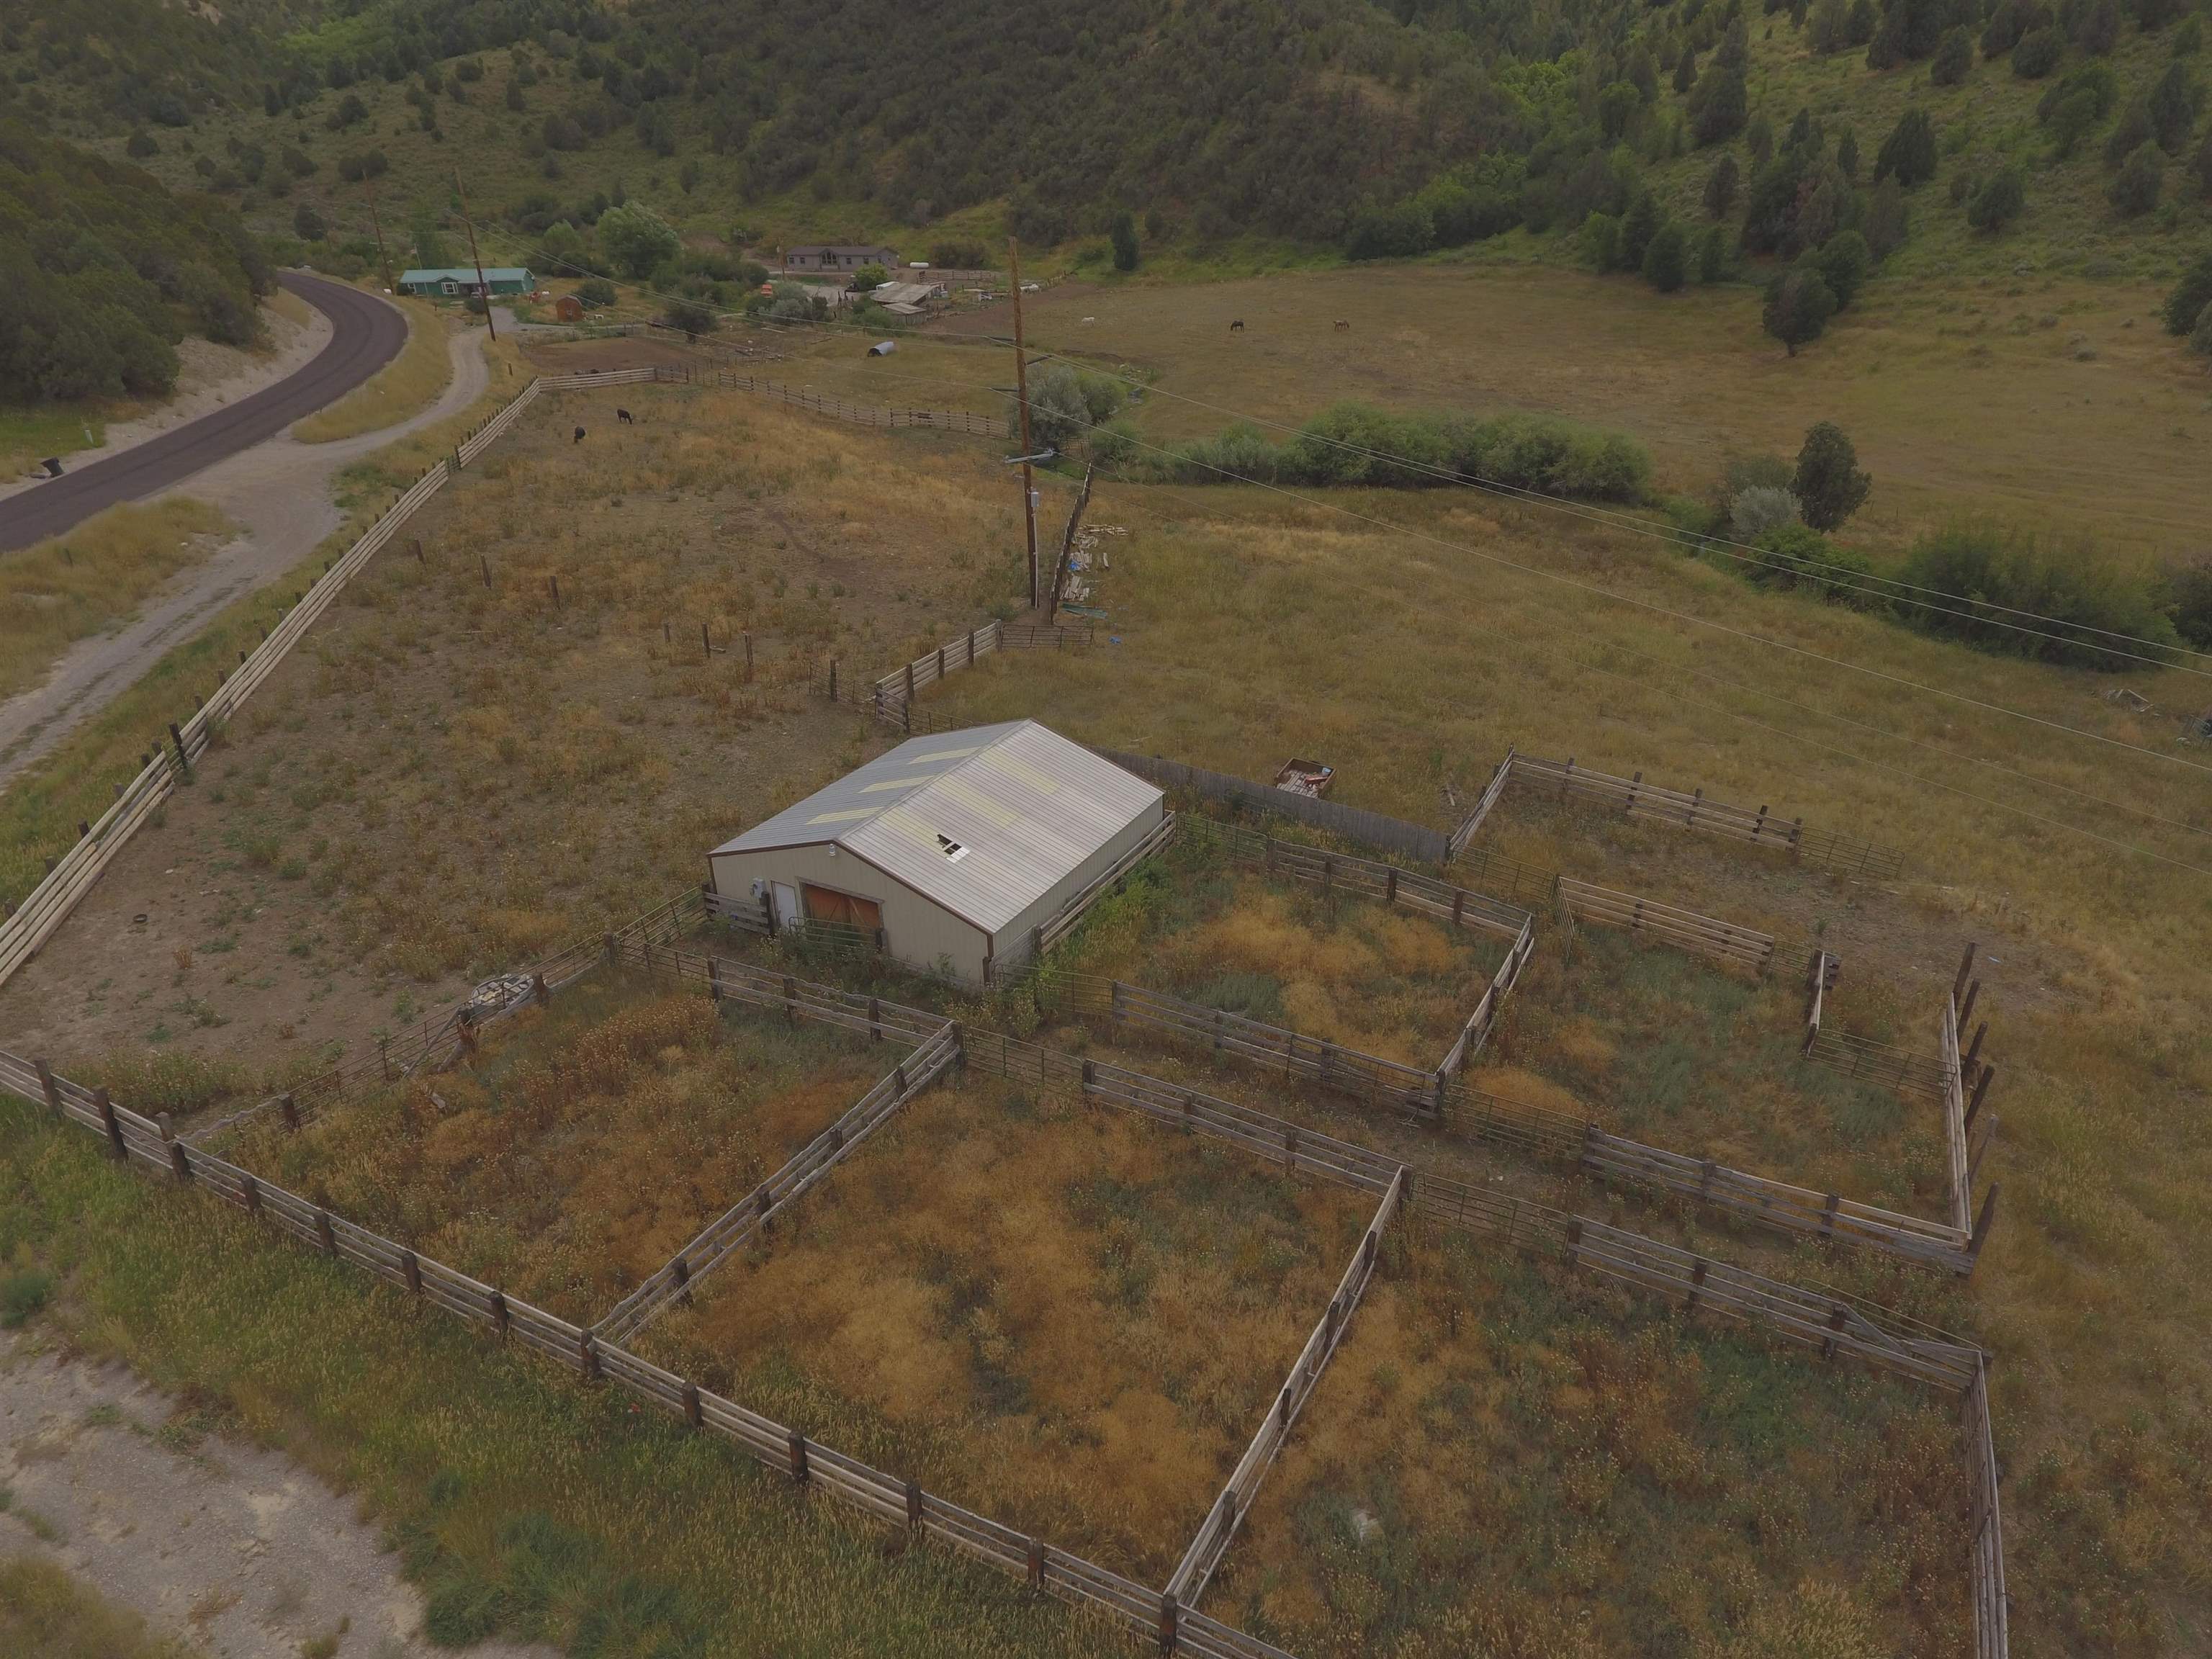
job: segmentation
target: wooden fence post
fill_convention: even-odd
[[[289,1091],[280,1097],[279,1103],[281,1118],[287,1130],[290,1132],[298,1132],[301,1121],[295,1096]]]
[[[1178,1603],[1176,1596],[1170,1592],[1162,1595],[1158,1617],[1158,1650],[1164,1656],[1171,1656],[1178,1652]]]
[[[794,1429],[788,1432],[788,1445],[790,1472],[795,1483],[805,1485],[810,1479],[806,1441],[801,1433]]]
[[[696,1431],[702,1428],[703,1416],[700,1392],[696,1385],[687,1382],[684,1385],[682,1398],[682,1404],[685,1419],[690,1427]]]
[[[1044,1572],[1045,1555],[1042,1540],[1031,1536],[1026,1541],[1026,1577],[1029,1586],[1033,1589],[1042,1591],[1044,1587]]]
[[[315,1210],[315,1224],[319,1244],[325,1254],[333,1257],[337,1254],[332,1220],[327,1210],[319,1207]]]
[[[34,1063],[42,1095],[48,1108],[57,1117],[64,1115],[64,1108],[58,1087],[48,1061],[41,1058]]]
[[[905,1483],[904,1496],[907,1522],[910,1530],[921,1532],[924,1526],[924,1494],[918,1483],[909,1480]]]
[[[241,1202],[249,1213],[258,1216],[263,1209],[258,1180],[250,1172],[241,1172],[240,1182]]]
[[[1977,952],[1978,943],[1970,941],[1966,946],[1955,976],[1952,994],[1953,1000],[1955,1003],[1964,995]]]
[[[96,1086],[94,1091],[95,1109],[99,1112],[114,1157],[120,1161],[127,1158],[127,1151],[119,1122],[107,1090],[105,1086]]]
[[[402,1249],[400,1264],[403,1278],[410,1291],[419,1297],[422,1292],[422,1284],[418,1255],[411,1249]]]

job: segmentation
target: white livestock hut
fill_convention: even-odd
[[[1138,857],[1167,819],[1163,792],[1042,726],[1025,720],[913,738],[711,852],[711,887],[720,908],[757,907],[777,929],[803,922],[845,925],[871,934],[885,954],[917,967],[945,970],[970,983],[988,983],[1030,959],[1041,928]]]

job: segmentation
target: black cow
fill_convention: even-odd
[[[634,424],[632,413],[625,409],[618,408],[616,412],[618,421],[623,424]]]
[[[579,444],[583,441],[586,436],[586,428],[580,425],[574,428],[573,442]]]

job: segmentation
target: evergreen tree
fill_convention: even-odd
[[[1687,273],[1687,235],[1679,222],[1669,220],[1654,232],[1645,246],[1640,270],[1644,280],[1661,293],[1672,293],[1682,286]]]
[[[1835,158],[1838,169],[1847,181],[1856,182],[1861,159],[1855,131],[1850,127],[1844,127],[1838,141]]]
[[[1832,532],[1841,526],[1863,502],[1870,490],[1871,478],[1858,468],[1855,449],[1846,434],[1834,423],[1823,421],[1811,427],[1801,448],[1790,490],[1797,497],[1803,522],[1819,531]]]
[[[2162,189],[2164,158],[2155,143],[2146,143],[2138,148],[2122,166],[2107,191],[2108,201],[2122,216],[2135,216],[2152,210],[2157,204]]]
[[[1864,238],[1858,231],[1845,229],[1828,238],[1813,256],[1814,264],[1832,295],[1838,309],[1848,307],[1863,286],[1872,263],[1871,252]]]
[[[1620,224],[1617,264],[1625,270],[1640,270],[1650,242],[1663,222],[1664,213],[1653,192],[1645,188],[1635,198]]]
[[[1965,79],[1972,64],[1973,49],[1972,39],[1963,27],[1953,28],[1945,34],[1936,52],[1929,71],[1931,82],[1939,86],[1956,85]]]
[[[1716,220],[1725,219],[1732,213],[1738,193],[1740,170],[1733,154],[1723,154],[1708,176],[1704,192],[1704,207],[1708,216]]]
[[[1728,240],[1723,228],[1717,225],[1708,229],[1700,244],[1698,257],[1698,278],[1701,283],[1710,284],[1720,280],[1727,274],[1729,253]]]
[[[1937,140],[1932,120],[1924,110],[1916,108],[1906,111],[1882,144],[1877,156],[1875,176],[1876,182],[1894,176],[1901,185],[1909,188],[1935,176],[1938,162]]]
[[[1135,270],[1139,262],[1139,252],[1133,216],[1126,210],[1116,214],[1112,222],[1110,233],[1115,269],[1125,272]]]
[[[1974,229],[1994,233],[2004,228],[2018,217],[2025,207],[2025,177],[2017,167],[2007,167],[1997,171],[1978,187],[1968,200],[1966,217]]]
[[[2168,155],[2179,155],[2191,132],[2201,101],[2201,94],[2186,65],[2178,62],[2172,64],[2148,95],[2146,106],[2154,138]]]
[[[1769,285],[1761,316],[1765,331],[1784,343],[1790,356],[1796,356],[1799,346],[1818,338],[1837,308],[1835,296],[1818,270],[1801,264],[1777,276]]]
[[[1725,66],[1717,59],[1699,79],[1691,99],[1692,130],[1699,148],[1725,141],[1743,130],[1748,115],[1748,91],[1743,68]]]

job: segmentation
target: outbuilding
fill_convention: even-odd
[[[764,915],[773,929],[822,923],[858,929],[890,957],[984,984],[1030,959],[1040,929],[1144,854],[1168,818],[1162,791],[1035,721],[1023,720],[913,738],[712,851],[708,857],[714,908]]]

